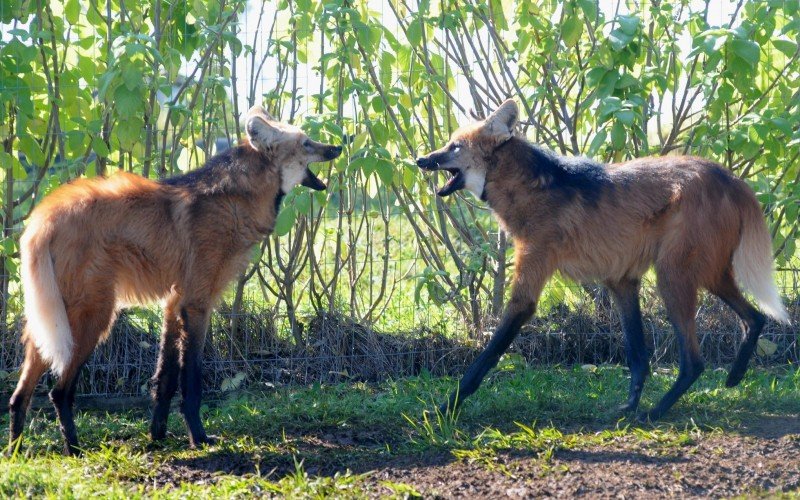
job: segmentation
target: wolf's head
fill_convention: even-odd
[[[511,138],[519,115],[519,110],[515,101],[509,99],[502,103],[500,107],[485,119],[459,129],[453,133],[448,143],[443,147],[425,156],[420,157],[415,161],[421,169],[431,171],[446,170],[451,176],[447,183],[436,192],[440,196],[447,196],[458,190],[466,188],[482,199],[486,198],[484,191],[489,164],[489,159],[495,150]]]
[[[342,146],[337,146],[325,144],[312,140],[298,127],[278,122],[262,106],[253,106],[246,115],[245,129],[251,146],[269,157],[281,173],[281,191],[286,194],[296,185],[301,184],[316,190],[323,190],[327,187],[308,167],[309,163],[331,160],[336,158],[342,153]]]

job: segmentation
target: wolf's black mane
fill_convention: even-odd
[[[210,187],[219,182],[222,174],[236,167],[237,163],[235,153],[238,148],[230,148],[212,157],[200,168],[186,173],[177,175],[160,180],[161,184],[179,187]]]
[[[578,194],[590,203],[596,203],[603,189],[611,185],[609,173],[603,164],[584,157],[568,157],[559,155],[550,150],[531,143],[524,139],[514,137],[499,148],[511,147],[512,158],[528,169],[532,177],[541,182],[537,183],[547,189],[556,190],[571,198]]]
[[[232,191],[236,189],[235,183],[231,182],[231,177],[243,172],[247,162],[239,160],[243,152],[241,145],[226,150],[210,158],[201,168],[182,174],[166,178],[159,181],[163,185],[188,188],[193,191],[207,194],[219,194]],[[279,211],[281,203],[286,194],[279,188],[275,200],[275,214]]]

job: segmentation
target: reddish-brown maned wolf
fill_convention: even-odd
[[[547,280],[556,270],[578,281],[600,281],[607,286],[615,300],[626,338],[626,354],[631,373],[629,399],[621,409],[636,412],[649,367],[639,306],[639,280],[651,265],[655,268],[659,291],[680,343],[680,374],[671,389],[649,413],[638,416],[643,420],[660,418],[702,373],[704,366],[695,330],[696,294],[701,286],[724,300],[744,322],[745,336],[725,383],[732,387],[742,380],[766,317],[747,302],[739,286],[751,293],[766,314],[786,323],[790,321],[774,283],[769,233],[760,207],[750,187],[716,163],[696,157],[651,157],[605,166],[585,158],[564,158],[514,135],[519,109],[513,100],[508,100],[486,119],[456,131],[446,146],[416,160],[420,169],[449,171],[450,179],[437,193],[443,197],[465,187],[490,206],[501,225],[515,238],[515,273],[511,298],[498,328],[484,351],[469,368],[442,411],[453,410],[465,398],[474,392],[535,310],[537,300]]]
[[[59,378],[50,394],[65,442],[65,453],[76,453],[78,444],[72,411],[77,374],[96,346],[107,335],[120,307],[162,300],[164,304],[164,323],[153,390],[154,407],[150,432],[153,440],[165,438],[170,401],[180,381],[183,399],[181,407],[192,446],[209,441],[200,418],[201,382],[201,358],[210,314],[224,288],[247,265],[251,248],[271,233],[282,197],[298,183],[320,191],[326,187],[308,168],[308,164],[338,158],[343,148],[313,141],[297,128],[276,122],[259,106],[250,109],[246,118],[247,141],[210,159],[201,169],[158,182],[122,172],[109,178],[81,179],[56,189],[33,210],[21,239],[21,271],[27,321],[23,335],[25,357],[18,385],[10,400],[10,447],[20,437],[32,392],[47,367]]]

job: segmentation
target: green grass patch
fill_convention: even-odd
[[[179,415],[170,415],[170,435],[163,443],[151,444],[147,436],[147,412],[137,411],[110,413],[79,411],[77,423],[85,454],[79,458],[63,458],[57,427],[49,410],[32,411],[22,446],[12,456],[0,458],[0,497],[54,496],[67,498],[100,495],[111,497],[246,497],[261,495],[360,497],[377,493],[406,498],[420,493],[413,484],[372,478],[375,471],[399,461],[424,463],[434,457],[477,465],[502,474],[511,474],[501,456],[513,453],[535,458],[545,474],[554,455],[561,451],[605,447],[625,442],[658,453],[689,446],[709,435],[747,433],[753,423],[769,417],[790,417],[800,415],[800,370],[795,367],[752,371],[738,388],[724,389],[724,373],[710,370],[659,424],[639,426],[617,413],[616,407],[625,400],[627,389],[626,369],[602,366],[592,371],[579,368],[515,368],[494,372],[477,393],[466,401],[456,418],[436,414],[435,408],[457,384],[455,379],[421,376],[371,385],[359,383],[278,388],[264,393],[242,392],[208,404],[203,413],[209,433],[222,437],[218,445],[190,450]],[[674,378],[674,370],[657,370],[648,381],[642,404],[647,409],[666,391]]]

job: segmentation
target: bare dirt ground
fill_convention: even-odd
[[[430,498],[525,498],[529,497],[654,498],[732,497],[800,491],[800,416],[781,416],[756,419],[736,432],[702,432],[683,444],[653,443],[633,435],[627,435],[605,444],[574,449],[557,449],[547,458],[540,452],[508,450],[497,453],[488,460],[459,458],[447,450],[431,450],[415,454],[384,457],[387,437],[372,433],[330,432],[304,437],[300,452],[317,458],[309,461],[305,469],[310,476],[328,476],[349,471],[360,476],[359,482],[371,496],[406,495]],[[278,453],[267,458],[241,453],[220,452],[199,458],[169,461],[159,465],[153,486],[159,486],[181,482],[212,483],[223,474],[243,475],[260,474],[276,480],[294,471],[293,458]],[[411,488],[398,490],[398,483]]]
[[[623,442],[579,450],[557,451],[545,467],[538,457],[516,456],[512,453],[498,457],[498,468],[493,470],[484,464],[446,461],[423,465],[407,464],[392,464],[379,470],[374,478],[411,484],[427,497],[573,497],[577,496],[654,498],[659,497],[726,497],[764,492],[778,492],[797,491],[800,486],[800,434],[778,437],[738,436],[714,436],[668,452],[649,450],[640,443]],[[800,425],[793,421],[795,432],[800,431]]]

